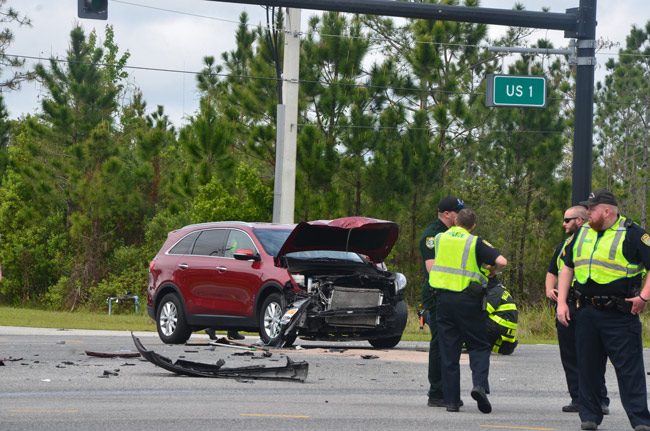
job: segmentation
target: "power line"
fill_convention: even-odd
[[[241,21],[176,10],[147,5],[121,0],[111,0],[112,2],[132,6],[189,16],[240,25]],[[417,44],[437,46],[441,47],[468,48],[487,49],[488,46],[476,44],[470,44],[413,40],[409,42]],[[323,37],[336,38],[359,39],[368,40],[372,42],[384,42],[389,39],[385,37],[367,36],[362,35],[358,36],[351,35],[331,34],[315,31],[313,32]],[[596,52],[595,56],[630,56],[643,58],[650,57],[650,54],[630,53]],[[261,24],[244,23],[245,26],[262,30],[268,28]],[[300,36],[304,36],[309,33],[304,32],[300,32]],[[541,54],[527,54],[530,55],[543,55]],[[552,54],[555,55],[563,55],[561,54]]]
[[[399,92],[411,92],[415,93],[425,91],[419,88],[388,86],[382,86],[359,83],[345,82],[337,82],[337,85],[356,88],[365,88],[375,90],[389,90]],[[74,63],[106,67],[114,65],[106,63],[75,62],[66,59],[54,58],[47,58],[39,56],[33,56],[7,53],[6,56],[39,61],[53,61],[67,64]],[[124,69],[138,70],[191,75],[199,76],[204,72],[189,71],[178,69],[123,65]],[[246,75],[239,75],[227,73],[212,72],[210,75],[224,78],[239,79],[246,79],[278,82],[277,77],[269,77]],[[450,96],[458,95],[473,96],[480,96],[485,94],[484,92],[474,91],[469,91],[465,92],[459,91],[431,90],[430,93],[439,94],[444,94]],[[320,84],[326,86],[331,83],[324,81],[299,79],[297,84]],[[573,99],[560,97],[561,98],[548,98],[548,100],[553,100],[570,101]]]
[[[127,5],[166,12],[184,15],[223,22],[233,23],[236,24],[240,24],[240,21],[238,21],[216,17],[187,12],[169,9],[152,6],[135,3],[130,2],[122,0],[110,0],[114,3],[119,3]]]

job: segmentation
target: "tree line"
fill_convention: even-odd
[[[460,196],[479,214],[478,232],[506,255],[511,264],[501,278],[520,303],[543,301],[543,280],[554,246],[562,240],[561,219],[571,200],[574,71],[565,57],[523,55],[505,58],[487,51],[486,44],[516,46],[528,42],[530,31],[512,28],[498,40],[488,40],[487,25],[420,20],[398,21],[382,17],[326,13],[311,18],[301,45],[295,221],[361,215],[397,221],[401,235],[386,264],[408,276],[408,302],[417,305],[421,280],[418,243],[420,233],[436,216],[436,202],[448,193]],[[0,109],[0,303],[66,309],[105,307],[106,296],[146,292],[148,264],[170,231],[189,223],[223,220],[271,221],[275,159],[276,106],[281,98],[282,12],[271,7],[266,27],[250,27],[246,13],[241,13],[235,48],[216,57],[207,54],[196,82],[200,105],[183,126],[177,128],[166,115],[164,106],[149,107],[139,91],[127,85],[129,52],[118,48],[112,28],[108,25],[102,35],[74,26],[64,61],[55,58],[14,79],[35,79],[43,88],[39,112],[10,121],[3,101]],[[645,226],[647,214],[650,101],[650,21],[645,28],[633,27],[618,56],[606,62],[607,78],[597,86],[593,186],[610,188],[620,199],[622,212]],[[485,108],[485,74],[501,72],[520,75],[544,75],[547,79],[546,109]],[[0,68],[12,71],[4,52],[12,38],[0,45]],[[532,45],[550,49],[550,41],[539,39]],[[4,20],[27,20],[13,11]],[[466,0],[468,6],[478,6],[478,0]]]

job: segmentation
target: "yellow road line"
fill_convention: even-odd
[[[555,431],[555,428],[535,427],[522,426],[512,425],[480,425],[481,428],[499,429],[514,430],[521,430],[542,431]]]
[[[241,413],[240,416],[249,417],[273,417],[277,418],[296,419],[307,419],[311,418],[309,416],[299,415],[274,414],[252,413]]]

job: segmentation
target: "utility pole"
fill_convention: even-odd
[[[301,9],[288,8],[285,21],[284,53],[282,78],[283,82],[282,92],[283,98],[277,107],[277,127],[274,194],[273,217],[273,223],[294,223],[297,132],[299,77],[300,41],[300,31]]]
[[[576,205],[586,199],[591,190],[592,170],[593,122],[594,75],[596,62],[595,55],[596,6],[597,0],[580,0],[580,6],[575,10],[579,15],[578,25],[574,36],[569,32],[565,33],[565,37],[576,37],[577,42],[576,90],[574,135],[572,169],[572,204]]]

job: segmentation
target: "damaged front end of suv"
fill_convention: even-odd
[[[318,340],[367,340],[376,348],[391,348],[399,343],[406,324],[407,307],[403,297],[407,279],[400,273],[394,273],[386,270],[383,262],[397,239],[397,224],[386,221],[356,217],[323,222],[300,223],[289,237],[278,254],[278,264],[286,268],[298,288],[285,291],[285,298],[289,304],[279,323],[277,331],[270,344],[277,346],[290,345],[296,337]]]

